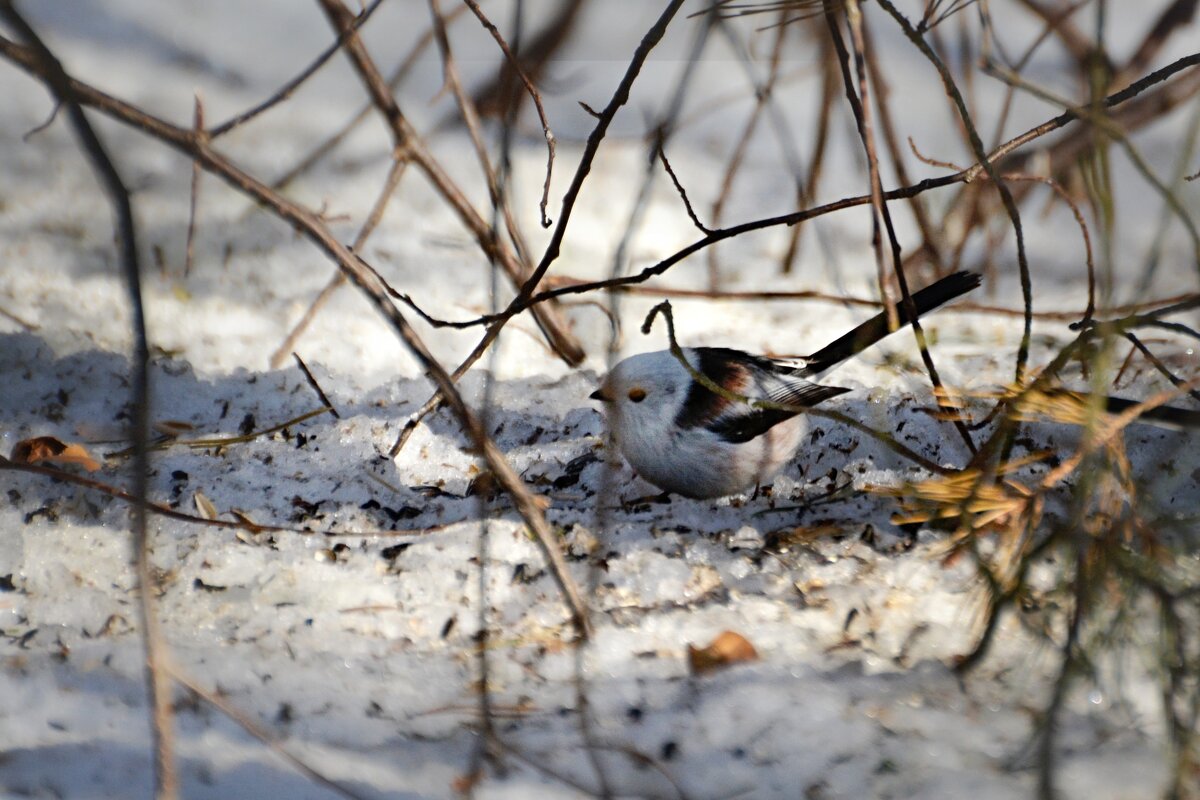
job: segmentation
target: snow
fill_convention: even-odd
[[[1029,745],[1058,666],[1058,654],[1014,616],[1005,617],[986,661],[961,681],[949,665],[975,644],[983,595],[969,560],[945,561],[945,533],[923,529],[911,540],[889,521],[894,505],[863,490],[921,474],[876,441],[829,421],[813,420],[814,441],[765,496],[662,502],[621,463],[605,485],[604,420],[587,399],[606,363],[610,321],[592,305],[565,308],[590,357],[575,371],[548,355],[531,320],[516,318],[501,339],[490,427],[510,462],[540,496],[593,612],[597,638],[577,652],[567,610],[539,549],[502,495],[481,507],[480,467],[457,423],[444,411],[421,425],[395,461],[382,455],[432,390],[410,355],[354,291],[341,289],[296,347],[338,410],[244,444],[193,449],[178,445],[154,454],[150,496],[190,514],[200,492],[223,514],[326,533],[236,532],[150,516],[154,563],[164,584],[159,609],[173,661],[313,767],[366,798],[450,797],[480,746],[478,636],[486,602],[488,677],[499,737],[513,750],[474,787],[478,798],[587,797],[599,762],[615,796],[894,798],[1026,798],[1037,782]],[[0,793],[17,797],[120,798],[151,795],[151,755],[126,504],[36,475],[4,472],[0,509],[0,641]],[[153,346],[154,419],[191,425],[184,438],[227,436],[280,424],[321,406],[297,366],[269,369],[267,360],[334,269],[309,243],[209,176],[203,179],[193,274],[182,276],[191,165],[134,131],[98,123],[136,197]],[[0,315],[0,454],[33,435],[85,442],[94,456],[121,450],[129,399],[129,316],[105,202],[63,122],[21,141],[51,110],[44,91],[18,71],[1,66],[0,307],[37,327],[30,331]],[[259,102],[331,41],[318,9],[283,2],[179,4],[94,0],[26,9],[71,71],[185,126],[198,89],[213,121]],[[1144,642],[1071,692],[1061,721],[1060,780],[1064,798],[1152,797],[1169,774],[1153,654]],[[364,257],[435,315],[464,320],[488,309],[486,266],[459,222],[421,179],[407,176]],[[679,18],[600,153],[553,272],[584,278],[607,276],[644,169],[643,129],[674,85],[696,22]],[[185,797],[327,798],[332,796],[208,704],[177,691],[178,761]],[[726,288],[871,293],[874,268],[865,216],[859,210],[810,225],[794,276],[776,273],[786,231],[743,236],[718,246]],[[943,464],[962,464],[966,448],[924,411],[933,404],[911,339],[901,334],[837,371],[834,381],[857,390],[831,405]],[[575,103],[603,104],[650,17],[649,5],[633,2],[620,14],[588,11],[587,35],[557,66],[547,108],[561,141],[551,198],[561,197],[592,121]],[[864,317],[863,309],[826,303],[673,300],[680,341],[784,352],[812,350]],[[363,102],[353,77],[338,58],[291,101],[221,143],[242,166],[266,177],[285,171]],[[673,166],[695,199],[713,197],[748,100],[713,110],[713,98],[744,93],[740,64],[721,49],[701,63],[693,120],[668,147]],[[926,325],[945,381],[968,390],[992,390],[1010,379],[1020,319],[945,310]],[[379,126],[367,126],[291,190],[299,201],[349,218],[333,227],[348,242],[375,199],[390,151]],[[1025,216],[1042,309],[1078,308],[1082,275],[1077,230],[1063,209]],[[431,52],[399,95],[409,114],[475,201],[486,197],[463,132],[436,126],[450,111]],[[1187,436],[1139,425],[1128,434],[1136,474],[1168,464],[1153,488],[1179,514],[1195,514],[1200,470]],[[963,159],[939,93],[912,92],[901,78],[929,69],[879,24],[881,42],[895,58],[897,105],[923,151]],[[769,137],[754,146],[724,219],[731,222],[791,211],[789,178]],[[666,177],[656,182],[627,266],[638,270],[698,238]],[[1129,192],[1113,262],[1136,275],[1162,204],[1117,162]],[[515,149],[515,202],[536,253],[549,236],[535,224],[545,151],[533,127]],[[425,27],[425,4],[385,3],[365,31],[372,50],[399,58]],[[725,629],[748,637],[761,659],[702,676],[689,673],[687,645],[704,646]],[[845,119],[821,195],[860,193],[864,182]],[[1172,230],[1154,287],[1160,296],[1195,284],[1187,238]],[[662,326],[647,338],[636,330],[656,295],[621,298],[621,353],[663,347]],[[492,46],[468,22],[453,28],[469,79],[493,69]],[[436,357],[452,366],[470,350],[478,334],[417,326]],[[1070,335],[1063,323],[1037,323],[1032,363],[1043,363]],[[701,289],[708,281],[703,252],[670,271],[663,285]],[[1015,269],[1003,268],[985,301],[1017,307]],[[809,136],[809,79],[786,114],[797,135]],[[1151,369],[1135,372],[1125,394],[1144,397],[1163,386]],[[1033,425],[1032,441],[1069,449],[1075,434]],[[1012,132],[1050,115],[1042,104],[1020,102]],[[125,485],[128,462],[111,458],[98,480]],[[587,690],[591,761],[578,714],[578,678]],[[461,382],[468,403],[482,402],[482,370]],[[1052,586],[1058,565],[1047,562],[1030,578]],[[811,71],[814,55],[797,47],[795,69]],[[907,212],[897,217],[906,244],[916,240]],[[821,495],[848,482],[853,490],[826,502]],[[1112,26],[1117,45],[1141,32]],[[1155,166],[1169,175],[1172,149]]]

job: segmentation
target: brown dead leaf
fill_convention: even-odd
[[[200,491],[194,492],[194,503],[199,516],[207,520],[214,520],[221,514],[214,504]]]
[[[483,771],[478,769],[469,773],[458,776],[452,780],[451,787],[454,792],[460,795],[470,794],[483,777]]]
[[[20,441],[13,448],[10,458],[17,463],[33,464],[44,461],[57,465],[76,465],[92,473],[102,467],[88,452],[83,446],[75,443],[65,443],[55,437],[43,436]]]
[[[720,633],[707,647],[699,648],[688,645],[688,661],[693,674],[700,675],[738,663],[758,660],[758,654],[753,645],[744,637],[733,631],[727,630]]]
[[[231,509],[230,513],[238,519],[250,533],[258,533],[264,530],[262,526],[254,522],[250,516],[244,512],[237,509]]]
[[[188,433],[194,430],[195,426],[185,421],[171,420],[162,420],[152,424],[153,429],[157,432],[170,438],[176,438],[183,434]]]

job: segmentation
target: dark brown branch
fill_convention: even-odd
[[[116,237],[124,279],[130,299],[134,345],[132,358],[133,384],[132,437],[135,449],[133,464],[133,495],[138,501],[132,508],[131,542],[138,581],[139,614],[146,655],[145,667],[154,747],[154,775],[156,796],[162,800],[173,800],[179,792],[175,761],[170,679],[163,670],[168,657],[157,614],[156,587],[150,560],[145,503],[147,495],[150,465],[148,449],[150,388],[149,351],[142,294],[137,232],[130,195],[106,149],[82,110],[80,95],[60,63],[9,0],[0,0],[0,13],[29,44],[25,52],[32,70],[47,86],[67,113],[68,119],[111,204],[116,221]]]
[[[299,354],[293,352],[292,355],[297,365],[304,375],[307,382],[317,395],[320,400],[334,418],[341,419],[340,415],[333,404],[328,397]]]
[[[892,162],[898,183],[902,185],[912,184],[912,180],[905,162],[901,141],[892,116],[889,100],[890,88],[880,64],[866,17],[862,21],[862,29],[865,46],[864,53],[871,84],[874,88],[875,106],[878,112],[881,132]],[[917,195],[908,199],[913,216],[922,235],[921,250],[925,252],[933,266],[936,275],[948,274],[942,259],[941,237],[928,212],[921,196]]]
[[[520,84],[526,77],[533,86],[538,84],[552,57],[568,40],[585,5],[586,0],[560,0],[556,4],[556,13],[528,43],[522,45],[517,62],[506,60],[495,78],[475,93],[474,100],[482,115],[504,119],[511,112],[518,110],[523,98]],[[520,67],[520,75],[515,67],[518,62]]]
[[[706,226],[700,221],[695,212],[685,190],[668,161],[665,150],[660,142],[655,149],[661,163],[673,182],[676,190],[683,202],[687,213],[692,222],[702,233],[711,234],[713,230]]]
[[[1190,388],[1189,384],[1178,377],[1132,332],[1126,331],[1124,336],[1155,368],[1175,386],[1186,391],[1194,399],[1200,402],[1200,393],[1196,389]]]
[[[860,195],[791,213],[752,221],[716,230],[664,259],[632,275],[545,290],[524,299],[518,296],[504,312],[461,322],[441,323],[444,327],[462,328],[489,325],[518,313],[525,308],[558,297],[641,283],[665,272],[691,255],[721,241],[754,231],[800,223],[838,211],[870,203],[869,195]],[[1160,69],[1127,88],[1106,98],[1105,105],[1112,107],[1129,100],[1154,85],[1162,82],[1181,71],[1200,64],[1200,54],[1192,54]],[[983,167],[976,164],[953,174],[924,180],[916,184],[884,192],[885,200],[902,199],[931,190],[962,183],[970,184],[983,175]],[[992,163],[1051,132],[1065,127],[1078,118],[1074,112],[1068,111],[1007,141],[990,152],[987,156]]]
[[[333,134],[314,148],[294,166],[271,183],[272,188],[281,189],[309,170],[331,152],[365,120],[375,106],[369,102]],[[433,32],[432,27],[420,37],[386,81],[390,90],[396,90],[419,61],[423,53],[433,41]],[[465,6],[460,6],[445,15],[444,19],[448,23],[466,11]]]
[[[847,96],[854,99],[850,102],[868,161],[873,215],[873,240],[880,280],[881,299],[886,305],[889,329],[899,327],[898,306],[891,303],[885,291],[883,247],[879,226],[881,219],[888,237],[893,273],[901,292],[901,303],[909,322],[938,403],[948,415],[969,451],[974,454],[976,448],[967,426],[958,415],[947,390],[942,383],[927,342],[904,270],[900,246],[889,208],[884,200],[874,136],[868,80],[864,54],[865,40],[862,29],[861,11],[857,0],[846,0],[846,14],[853,45],[858,88],[857,98],[851,81],[847,55],[830,4],[826,4],[826,18],[841,65]]]
[[[503,217],[506,229],[520,259],[523,272],[527,272],[530,258],[528,247],[509,205],[507,194],[503,191],[489,155],[476,106],[463,87],[449,42],[438,0],[429,0],[435,37],[442,59],[445,84],[454,96],[465,123],[487,186],[494,213],[498,212]],[[494,223],[491,231],[496,235]]]
[[[840,295],[812,290],[782,291],[713,291],[654,285],[635,284],[613,287],[613,291],[651,296],[702,299],[720,301],[793,301],[808,300],[874,308],[882,308],[878,299]],[[961,300],[951,308],[943,310],[942,314],[958,311],[970,311],[1002,316],[1016,317],[1024,314],[1025,310]],[[1190,293],[1139,303],[1110,307],[1106,310],[1113,314],[1125,314],[1154,309],[1198,297]],[[1090,318],[1086,308],[1080,311],[1034,311],[1035,319],[1072,322]],[[588,285],[590,281],[564,276],[547,279],[546,284],[551,287]],[[1090,251],[1089,239],[1084,226],[1081,230],[1085,241],[1085,251]],[[432,325],[445,326],[454,324],[434,319]],[[1006,179],[1021,180],[1021,176],[1006,176]],[[1030,180],[1045,181],[1031,176]]]
[[[1083,314],[1084,321],[1091,319],[1095,311],[1096,280],[1094,259],[1089,230],[1083,215],[1078,205],[1063,186],[1052,178],[1014,173],[1007,173],[1002,177],[1006,180],[1041,183],[1047,185],[1070,209],[1080,230],[1084,247],[1088,297],[1087,306]]]

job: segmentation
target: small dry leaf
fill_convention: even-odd
[[[194,430],[194,426],[187,422],[175,420],[163,420],[152,424],[154,430],[162,435],[172,438],[176,438],[180,435]]]
[[[68,444],[54,437],[43,436],[20,441],[14,446],[10,458],[17,463],[33,464],[43,461],[47,461],[57,465],[77,465],[88,471],[96,471],[102,466],[93,458],[83,446],[74,443]]]
[[[259,543],[254,534],[244,530],[237,530],[235,533],[235,538],[242,543],[250,545],[257,546]]]
[[[194,503],[199,516],[207,520],[212,520],[217,518],[220,513],[214,504],[204,495],[199,491],[194,492]]]
[[[827,523],[813,525],[788,527],[770,533],[768,541],[773,549],[784,550],[793,545],[799,545],[828,537],[833,537],[845,534],[845,526]]]
[[[743,636],[733,631],[726,630],[721,633],[706,647],[700,648],[688,645],[688,661],[693,674],[700,675],[738,663],[758,660],[758,654],[753,645]]]
[[[258,533],[262,531],[263,527],[254,522],[250,516],[244,512],[237,509],[231,509],[230,512],[237,520],[245,526],[250,533]]]
[[[483,776],[483,771],[478,769],[469,773],[457,776],[451,783],[452,790],[457,794],[463,795],[471,793]]]

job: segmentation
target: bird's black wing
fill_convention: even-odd
[[[697,347],[692,349],[698,358],[697,370],[717,384],[736,394],[744,394],[743,389],[749,382],[749,368],[758,358],[742,351],[726,348]],[[692,428],[709,425],[723,415],[735,402],[710,390],[697,381],[692,380],[685,400],[675,419],[675,424],[681,428]]]
[[[800,407],[809,407],[850,390],[845,388],[818,385],[797,376],[794,366],[727,348],[695,348],[699,371],[732,393],[769,400],[776,403]],[[680,428],[705,427],[729,443],[746,443],[756,438],[799,412],[782,409],[758,408],[729,399],[711,391],[698,382],[694,382],[675,421]]]

